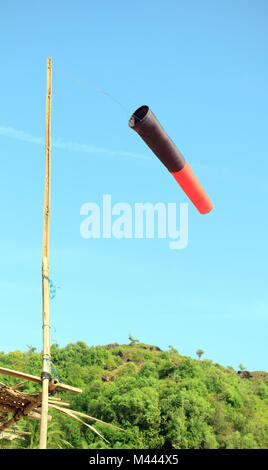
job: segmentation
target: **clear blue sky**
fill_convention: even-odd
[[[52,137],[66,143],[52,148],[51,277],[60,288],[51,304],[52,339],[61,346],[81,340],[90,345],[127,342],[129,333],[143,342],[155,344],[164,349],[173,344],[181,354],[193,356],[198,348],[203,348],[206,357],[224,365],[238,366],[241,362],[249,369],[267,369],[267,230],[267,195],[268,23],[268,5],[266,0],[226,0],[222,2],[209,0],[123,1],[10,1],[2,4],[0,21],[1,41],[1,88],[0,129],[1,161],[0,301],[1,321],[0,350],[26,349],[26,344],[42,348],[41,311],[41,263],[44,157],[46,58],[52,56],[53,65]],[[109,92],[127,108],[129,115],[140,105],[148,104],[189,162],[214,202],[214,212],[203,217],[189,204],[189,246],[183,251],[170,251],[166,240],[85,240],[80,237],[80,206],[87,201],[101,202],[102,194],[111,194],[113,202],[187,202],[186,197],[162,165],[127,124],[127,116],[120,106],[104,95],[65,79],[55,72],[69,75]]]

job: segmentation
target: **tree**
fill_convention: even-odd
[[[179,354],[178,350],[172,345],[167,346],[171,349],[170,350],[169,352],[172,353]]]
[[[130,333],[128,337],[131,342],[131,345],[134,345],[139,342],[139,340],[134,338]]]
[[[31,355],[32,354],[36,352],[36,347],[34,347],[31,345],[26,345],[28,349],[27,354]]]
[[[205,353],[204,352],[202,349],[198,349],[196,352],[197,356],[198,355],[200,361],[201,356]]]
[[[245,371],[246,369],[246,367],[241,363],[240,362],[239,366],[238,366],[241,371]]]

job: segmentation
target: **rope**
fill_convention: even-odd
[[[57,375],[53,374],[52,375],[53,378],[56,379],[61,383],[61,382],[58,376],[58,371],[57,370],[54,366],[54,364],[51,358],[49,357],[44,357],[44,354],[43,356],[43,360],[49,361],[51,364],[50,368],[52,372],[53,370]]]
[[[43,278],[48,280],[49,284],[50,292],[50,300],[53,300],[56,295],[56,290],[61,287],[55,285],[53,281],[48,277],[44,275]]]

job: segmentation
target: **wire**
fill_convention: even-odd
[[[123,109],[127,116],[127,118],[129,117],[129,113],[125,105],[124,105],[118,100],[110,93],[104,90],[97,88],[92,85],[85,82],[77,79],[66,74],[64,74],[60,72],[54,71],[55,74],[60,76],[66,79],[74,82],[78,84],[86,87],[91,89],[96,92],[101,93],[108,97]]]

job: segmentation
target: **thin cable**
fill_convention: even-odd
[[[74,82],[78,84],[86,87],[91,89],[96,92],[104,94],[117,104],[123,109],[127,116],[127,118],[129,117],[129,113],[125,105],[124,105],[111,94],[110,93],[106,91],[95,87],[90,84],[87,83],[70,76],[69,75],[58,72],[55,71],[54,73],[66,79]]]

